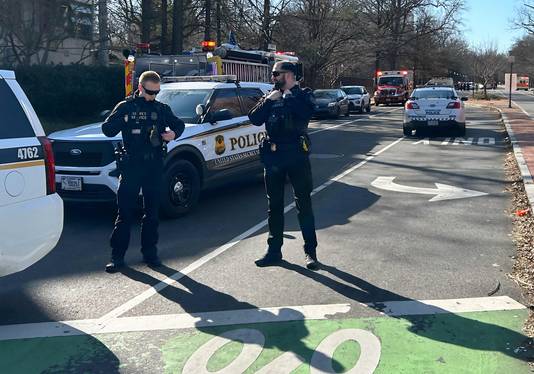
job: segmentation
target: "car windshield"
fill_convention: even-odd
[[[337,93],[336,91],[328,90],[316,90],[318,91],[314,91],[314,94],[315,98],[324,99],[334,99],[337,97]]]
[[[348,95],[352,95],[359,94],[359,95],[363,94],[363,89],[360,87],[345,87],[341,89]]]
[[[401,86],[404,84],[404,80],[402,77],[398,77],[384,76],[382,77],[380,77],[378,81],[378,85],[386,85],[397,86]]]
[[[456,96],[453,90],[437,89],[435,90],[415,90],[412,94],[412,99],[452,99],[456,97]]]
[[[164,89],[157,95],[157,100],[170,106],[174,114],[186,123],[196,123],[198,117],[196,113],[196,106],[200,104],[206,104],[209,97],[213,90],[187,89]]]

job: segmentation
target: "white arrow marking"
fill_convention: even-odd
[[[435,195],[429,202],[464,198],[475,197],[487,195],[487,193],[471,190],[443,184],[435,183],[436,188],[424,188],[401,185],[393,182],[396,177],[378,177],[370,184],[377,188],[390,191],[421,194]]]

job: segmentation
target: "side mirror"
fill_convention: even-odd
[[[111,114],[111,110],[105,110],[101,112],[100,113],[100,117],[104,119],[105,119]]]
[[[461,101],[468,101],[468,97],[461,97]]]
[[[227,109],[221,109],[209,116],[209,122],[214,123],[221,121],[232,119],[233,117],[232,113]]]
[[[206,111],[206,109],[205,105],[201,104],[198,104],[195,110],[197,115],[200,116],[204,115]]]

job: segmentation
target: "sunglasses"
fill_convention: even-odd
[[[288,73],[288,71],[272,71],[272,73],[271,73],[273,77],[277,77],[281,75],[282,74]]]
[[[161,91],[159,90],[152,90],[146,89],[144,86],[143,88],[144,92],[148,95],[156,95]]]

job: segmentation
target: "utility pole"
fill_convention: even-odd
[[[513,68],[513,64],[515,61],[515,57],[513,56],[509,56],[508,58],[508,62],[510,62],[510,67],[509,86],[509,101],[508,108],[512,108],[512,78]]]

